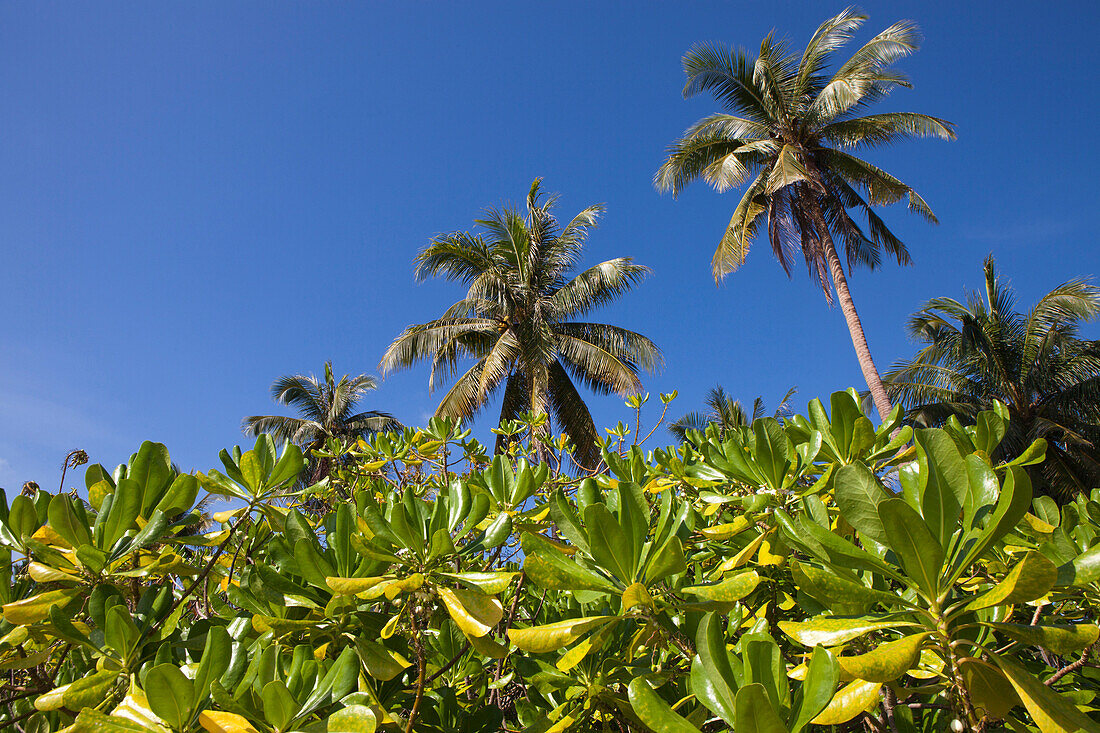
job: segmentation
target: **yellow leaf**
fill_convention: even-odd
[[[858,715],[874,707],[879,702],[879,690],[883,684],[862,680],[854,680],[838,691],[823,711],[810,722],[817,725],[838,725],[849,721]]]
[[[244,717],[231,712],[207,710],[202,712],[198,717],[198,721],[203,728],[210,733],[259,733]]]
[[[654,603],[652,598],[645,586],[640,583],[634,583],[623,591],[622,598],[622,609],[624,613],[637,606],[644,606],[653,607]]]
[[[79,582],[79,577],[74,574],[36,562],[31,562],[28,566],[28,572],[32,579],[40,583],[58,581],[70,581]]]
[[[733,522],[700,529],[699,533],[709,540],[718,540],[727,539],[736,535],[752,526],[753,522],[743,516],[738,516]]]
[[[452,619],[467,636],[480,637],[484,636],[503,618],[503,609],[499,600],[478,591],[458,589],[454,590],[444,587],[438,586],[434,589],[443,601]]]

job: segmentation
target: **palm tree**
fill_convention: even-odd
[[[890,395],[908,410],[909,419],[920,425],[940,425],[953,416],[972,423],[978,411],[992,409],[995,399],[1009,407],[1010,425],[996,457],[1011,460],[1039,437],[1048,440],[1047,458],[1041,465],[1030,468],[1036,489],[1061,498],[1100,486],[1100,342],[1078,339],[1079,323],[1100,316],[1100,289],[1080,279],[1064,283],[1042,297],[1026,314],[1015,311],[1013,292],[997,278],[992,255],[985,262],[985,294],[970,293],[965,304],[950,298],[930,299],[909,321],[908,330],[915,339],[926,344],[911,360],[895,365],[885,378]]]
[[[833,53],[848,42],[867,17],[851,8],[822,23],[799,56],[770,34],[762,41],[758,57],[717,44],[696,45],[682,59],[686,75],[685,98],[709,91],[726,110],[698,121],[667,149],[667,158],[654,177],[657,190],[677,195],[700,176],[720,192],[748,183],[711,263],[716,281],[740,267],[758,230],[762,214],[766,215],[768,241],[787,275],[798,252],[831,304],[836,293],[863,372],[881,419],[890,412],[890,403],[874,364],[835,242],[842,243],[849,270],[859,264],[873,269],[881,263],[883,249],[903,265],[911,261],[907,249],[871,208],[907,199],[910,210],[933,222],[937,221],[926,203],[914,190],[885,171],[849,153],[915,137],[955,138],[952,124],[941,119],[911,112],[862,115],[866,107],[884,98],[894,87],[910,84],[891,64],[918,49],[917,27],[907,20],[896,23],[872,39],[830,74],[827,67]],[[864,231],[848,212],[859,212],[867,219]]]
[[[439,276],[468,285],[467,296],[450,307],[439,319],[408,327],[389,347],[378,365],[383,375],[426,360],[431,362],[429,389],[458,375],[460,359],[471,357],[477,361],[454,382],[441,401],[435,414],[465,420],[477,413],[500,387],[504,386],[500,421],[513,419],[525,411],[551,416],[574,443],[577,461],[590,468],[598,463],[597,432],[591,416],[574,382],[578,381],[599,394],[629,395],[641,391],[639,370],[652,370],[661,363],[661,352],[648,338],[618,326],[572,320],[620,297],[641,281],[649,270],[626,257],[604,261],[576,274],[589,229],[595,227],[603,205],[587,207],[562,228],[552,212],[558,197],[543,198],[540,179],[533,181],[524,211],[515,208],[487,209],[480,233],[456,232],[438,236],[415,258],[417,279]]]
[[[754,398],[751,414],[747,411],[740,401],[729,396],[720,384],[709,391],[704,401],[708,411],[704,412],[694,411],[686,414],[669,426],[669,430],[681,444],[685,442],[689,431],[705,431],[713,425],[718,434],[719,438],[723,438],[734,429],[750,425],[753,420],[765,416],[766,410],[762,397]],[[784,396],[774,414],[777,419],[791,416],[790,401],[797,389],[793,388]]]
[[[271,396],[275,402],[295,409],[300,417],[275,415],[246,417],[242,423],[242,430],[249,436],[269,433],[276,442],[297,444],[308,455],[314,450],[323,446],[327,438],[333,437],[348,440],[375,433],[401,429],[401,423],[387,413],[376,411],[357,412],[357,406],[364,395],[377,387],[375,378],[364,373],[357,376],[343,375],[336,381],[330,360],[324,364],[324,377],[320,379],[313,375],[285,375],[275,380],[271,387]],[[309,472],[311,483],[316,483],[328,473],[326,461],[316,461],[311,458]]]

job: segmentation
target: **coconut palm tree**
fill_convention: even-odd
[[[894,87],[910,85],[891,64],[918,49],[916,25],[904,20],[885,29],[829,73],[833,53],[847,43],[867,17],[850,8],[821,24],[801,54],[790,53],[787,43],[767,35],[757,56],[719,44],[696,45],[683,58],[685,98],[709,91],[726,110],[698,121],[667,149],[667,158],[654,177],[657,190],[677,195],[699,177],[721,192],[742,186],[746,187],[711,263],[717,281],[742,265],[764,217],[771,248],[788,276],[799,253],[830,304],[838,299],[864,376],[882,419],[890,412],[890,404],[873,361],[837,247],[839,240],[849,269],[860,264],[873,269],[881,263],[883,250],[903,265],[911,261],[907,249],[871,208],[907,199],[910,210],[933,222],[937,221],[924,200],[909,185],[851,153],[915,137],[955,138],[952,125],[944,120],[912,112],[864,114],[867,107],[885,97]],[[856,223],[850,211],[866,218],[866,229]]]
[[[271,387],[271,396],[276,403],[294,408],[298,413],[298,417],[275,415],[246,417],[242,422],[242,431],[253,437],[268,432],[278,443],[292,443],[300,446],[307,455],[313,450],[323,446],[327,438],[334,437],[348,440],[375,433],[401,429],[402,425],[392,415],[377,411],[356,411],[363,396],[377,387],[375,378],[366,374],[354,376],[342,375],[337,382],[332,369],[332,361],[326,361],[322,379],[312,375],[285,375],[275,380]],[[311,464],[308,469],[312,484],[327,474],[327,463],[311,459]]]
[[[884,378],[890,395],[907,409],[909,418],[919,425],[940,425],[952,417],[972,423],[978,411],[992,409],[995,399],[1007,405],[1011,420],[997,459],[1012,459],[1039,437],[1048,440],[1047,458],[1041,465],[1030,467],[1035,488],[1060,499],[1100,486],[1100,341],[1078,339],[1079,325],[1100,315],[1100,289],[1080,278],[1064,283],[1042,297],[1026,314],[1015,311],[1013,291],[997,277],[992,255],[985,262],[985,293],[970,293],[965,304],[951,298],[930,299],[908,322],[911,336],[925,345],[911,360],[897,364]]]
[[[622,296],[642,280],[649,270],[626,257],[604,261],[576,274],[588,232],[603,211],[602,205],[587,207],[562,228],[552,212],[558,197],[543,198],[540,179],[533,181],[524,209],[487,210],[479,233],[456,232],[435,237],[416,259],[417,279],[438,276],[465,284],[469,292],[437,319],[408,327],[387,349],[378,367],[383,375],[426,360],[431,362],[429,389],[458,375],[461,359],[471,357],[476,362],[454,381],[437,408],[437,415],[467,420],[483,408],[492,395],[503,387],[500,421],[513,419],[525,411],[550,416],[573,441],[576,461],[592,468],[599,460],[596,428],[575,380],[600,394],[628,395],[641,391],[639,371],[655,369],[661,362],[660,350],[646,337],[618,326],[574,320]]]
[[[747,411],[740,401],[729,396],[720,384],[709,391],[704,401],[707,408],[706,412],[694,411],[686,414],[670,425],[668,429],[681,444],[686,441],[689,431],[704,431],[713,426],[721,439],[736,428],[750,425],[753,420],[765,416],[766,410],[762,397],[754,398],[751,414]],[[790,400],[797,390],[793,387],[784,396],[774,414],[777,419],[791,416]]]

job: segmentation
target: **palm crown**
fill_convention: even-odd
[[[661,353],[649,338],[618,326],[574,320],[623,295],[642,280],[648,269],[625,257],[605,261],[576,274],[587,235],[604,209],[599,205],[587,207],[562,228],[552,212],[557,197],[543,198],[540,180],[535,180],[526,199],[526,211],[489,209],[484,219],[476,221],[483,233],[456,232],[436,237],[416,258],[417,279],[439,276],[468,285],[466,297],[453,305],[438,319],[406,328],[386,351],[378,368],[384,374],[424,361],[431,361],[430,389],[458,375],[460,360],[471,356],[476,362],[456,379],[439,404],[436,414],[466,420],[478,412],[501,386],[505,386],[500,420],[512,419],[527,410],[552,416],[578,449],[577,460],[589,467],[598,462],[597,433],[591,416],[574,383],[576,379],[597,393],[628,395],[640,391],[639,370],[651,370],[661,363]]]
[[[293,443],[307,449],[319,447],[326,437],[353,438],[372,433],[400,429],[401,425],[392,415],[377,411],[357,411],[359,403],[364,395],[376,388],[376,381],[371,375],[361,374],[356,376],[344,375],[336,381],[330,361],[325,363],[323,377],[319,379],[313,375],[287,375],[278,378],[271,386],[271,396],[275,402],[295,409],[300,417],[274,415],[245,417],[241,425],[246,434],[256,436],[266,432],[279,442]]]
[[[753,400],[751,414],[740,401],[731,397],[720,384],[708,391],[705,401],[706,412],[693,411],[688,413],[669,425],[669,430],[680,443],[684,443],[690,431],[696,430],[702,432],[713,426],[717,432],[719,438],[724,438],[736,428],[750,425],[755,420],[765,416],[766,412],[764,401],[760,396]],[[777,419],[790,417],[790,401],[797,390],[793,387],[784,396],[774,414]]]
[[[1010,412],[1009,431],[999,449],[1001,458],[1015,458],[1039,437],[1049,441],[1045,462],[1031,468],[1035,485],[1048,493],[1065,496],[1100,486],[1100,342],[1078,339],[1079,323],[1100,316],[1100,290],[1082,280],[1070,280],[1047,293],[1026,314],[1015,311],[1013,293],[997,276],[992,256],[985,261],[985,292],[969,294],[966,304],[951,298],[932,298],[911,318],[908,327],[912,337],[926,344],[911,360],[897,364],[885,377],[889,391],[918,423],[938,425],[953,417],[972,422],[979,411],[992,408],[995,400],[1005,403]]]
[[[851,152],[922,136],[954,138],[950,122],[912,111],[865,115],[865,109],[908,81],[890,65],[917,49],[918,37],[915,25],[903,20],[882,31],[829,73],[830,57],[849,41],[867,17],[850,8],[821,24],[801,54],[790,53],[787,44],[767,35],[756,58],[718,44],[695,45],[684,57],[685,98],[709,91],[726,110],[698,121],[671,145],[654,181],[658,189],[678,195],[691,182],[701,177],[720,192],[743,186],[744,191],[711,263],[717,281],[743,264],[763,217],[772,249],[787,274],[799,254],[831,303],[834,288],[848,322],[856,350],[880,414],[890,409],[851,298],[833,237],[842,242],[848,265],[879,266],[884,250],[903,265],[910,260],[907,249],[872,209],[907,199],[909,208],[932,222],[936,220],[927,204],[910,186]],[[862,227],[850,212],[862,214],[867,223]]]

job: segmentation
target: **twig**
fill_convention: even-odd
[[[1079,659],[1057,671],[1043,683],[1047,686],[1050,686],[1066,675],[1079,669],[1087,664],[1091,653],[1098,642],[1093,642],[1082,651]]]

